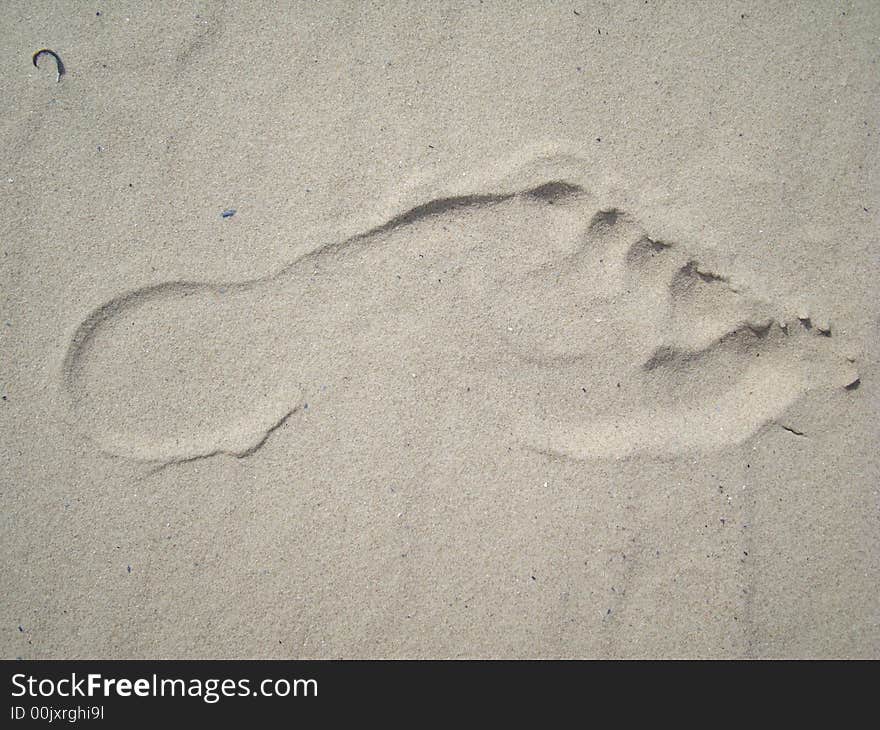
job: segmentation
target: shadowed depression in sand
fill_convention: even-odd
[[[814,387],[856,387],[858,376],[851,362],[834,351],[830,329],[813,326],[809,314],[764,301],[701,263],[701,252],[674,240],[656,239],[640,224],[639,211],[599,202],[583,179],[564,173],[544,180],[428,200],[359,235],[308,253],[271,277],[240,283],[174,281],[126,293],[100,306],[77,328],[63,364],[63,382],[78,428],[104,452],[164,464],[223,454],[243,457],[253,453],[308,402],[308,394],[325,382],[346,378],[364,363],[382,369],[369,355],[375,343],[454,378],[459,363],[472,369],[470,387],[483,395],[498,422],[509,425],[510,439],[526,448],[577,459],[616,458],[636,453],[668,455],[741,443]]]

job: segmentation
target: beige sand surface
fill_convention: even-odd
[[[4,658],[176,657],[880,657],[880,515],[878,453],[878,156],[880,7],[875,3],[468,2],[449,3],[7,3],[0,32],[2,317],[0,644]],[[59,52],[67,69],[59,82],[52,58],[30,59],[44,46]]]

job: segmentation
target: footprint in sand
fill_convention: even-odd
[[[855,387],[859,381],[850,361],[835,352],[829,329],[813,325],[806,312],[789,311],[759,300],[704,264],[696,247],[653,236],[639,222],[638,213],[591,194],[577,164],[544,160],[482,192],[434,199],[412,208],[363,233],[309,253],[271,277],[238,284],[173,282],[128,293],[97,308],[75,331],[63,363],[63,384],[76,425],[102,450],[135,459],[166,464],[221,454],[247,456],[304,405],[308,390],[317,383],[341,382],[368,364],[378,372],[386,366],[375,361],[376,343],[453,381],[466,370],[469,383],[519,443],[544,452],[579,459],[612,458],[641,453],[664,455],[723,447],[744,441],[813,388]]]

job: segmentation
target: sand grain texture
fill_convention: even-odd
[[[3,554],[0,632],[6,657],[877,657],[880,640],[877,425],[878,47],[880,12],[870,2],[823,8],[796,4],[554,4],[490,3],[381,6],[203,3],[90,9],[19,3],[2,35],[2,139]],[[35,68],[30,55],[43,46],[59,52],[67,70],[59,82],[46,58]]]

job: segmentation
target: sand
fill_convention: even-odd
[[[878,141],[880,10],[875,3],[659,3],[185,3],[8,3],[0,33],[2,316],[0,644],[4,658],[880,657],[878,406]],[[31,58],[41,47],[57,51],[66,68],[59,81],[52,57]]]

